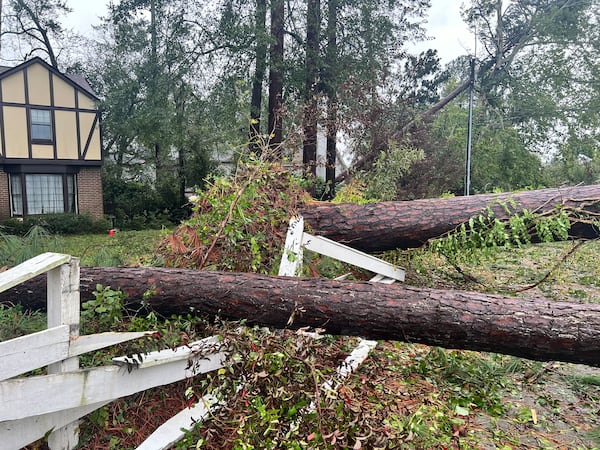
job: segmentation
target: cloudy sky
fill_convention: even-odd
[[[431,40],[416,47],[419,50],[429,48],[436,48],[445,64],[457,56],[472,52],[473,46],[473,38],[460,16],[461,7],[465,0],[431,0],[432,6],[429,14],[428,29]],[[83,33],[91,33],[91,26],[99,23],[99,17],[106,14],[106,1],[98,0],[92,2],[88,0],[67,0],[73,11],[67,19],[73,27]]]

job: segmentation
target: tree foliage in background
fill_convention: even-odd
[[[2,11],[2,31],[0,35],[3,50],[1,58],[19,63],[34,56],[39,56],[45,59],[54,67],[59,68],[59,63],[64,64],[68,61],[61,61],[68,56],[60,57],[65,52],[70,54],[69,41],[74,40],[75,35],[60,22],[71,11],[65,0],[9,0]]]
[[[484,62],[480,63],[490,69],[481,74],[477,93],[480,105],[485,112],[486,133],[500,139],[505,149],[500,154],[488,138],[479,144],[479,156],[485,158],[496,153],[496,161],[513,169],[503,174],[501,168],[495,170],[496,181],[480,179],[480,187],[488,190],[492,187],[517,189],[527,185],[534,186],[543,181],[539,175],[540,157],[564,168],[563,175],[543,179],[545,183],[560,183],[595,182],[596,176],[588,170],[587,177],[582,173],[580,160],[592,162],[597,156],[599,130],[597,100],[599,85],[597,56],[599,50],[598,13],[592,1],[567,0],[515,1],[503,8],[501,0],[477,2],[467,13],[468,22],[478,30],[480,40],[484,45]],[[483,168],[481,174],[490,172]]]
[[[204,178],[224,160],[231,168],[247,151],[258,153],[271,145],[267,156],[287,163],[302,160],[313,169],[324,163],[327,181],[322,190],[326,199],[334,196],[336,181],[356,176],[373,181],[382,175],[382,161],[412,161],[407,168],[386,171],[385,188],[368,194],[376,198],[415,198],[463,191],[469,57],[458,58],[444,70],[435,50],[412,54],[409,45],[424,38],[423,21],[430,5],[430,0],[344,0],[278,1],[202,0],[123,0],[112,2],[89,56],[68,61],[68,66],[82,68],[103,100],[107,194],[123,181],[134,183],[123,191],[151,190],[154,213],[171,215],[185,203],[185,189],[204,186]],[[599,19],[592,0],[476,0],[464,9],[464,18],[479,38],[474,116],[472,183],[475,192],[520,189],[561,183],[598,182],[598,161]],[[38,22],[37,33],[48,29],[54,49],[66,47],[60,15],[68,10],[59,0],[10,0],[6,10],[4,30],[17,30],[14,12]],[[315,141],[320,132],[327,152],[323,161],[316,161]],[[351,165],[349,173],[335,174],[335,168],[338,161]],[[412,158],[404,149],[423,149],[423,158]],[[33,17],[18,5],[35,5]]]

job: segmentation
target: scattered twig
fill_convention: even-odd
[[[536,282],[532,284],[518,289],[513,291],[514,293],[523,292],[534,288],[538,286],[549,278],[564,262],[582,246],[589,241],[581,240],[569,250],[541,279]]]

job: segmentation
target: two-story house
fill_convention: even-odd
[[[0,220],[31,215],[70,212],[91,215],[98,218],[103,216],[101,173],[102,160],[100,118],[98,99],[84,78],[62,73],[39,58],[34,58],[15,67],[0,67]]]

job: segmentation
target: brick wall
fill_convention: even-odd
[[[9,181],[8,174],[1,170],[0,171],[0,220],[4,220],[10,218],[10,211],[9,188]]]
[[[78,196],[78,212],[81,214],[89,214],[96,218],[103,218],[103,199],[102,192],[101,171],[101,167],[93,167],[91,168],[82,168],[77,176]]]

